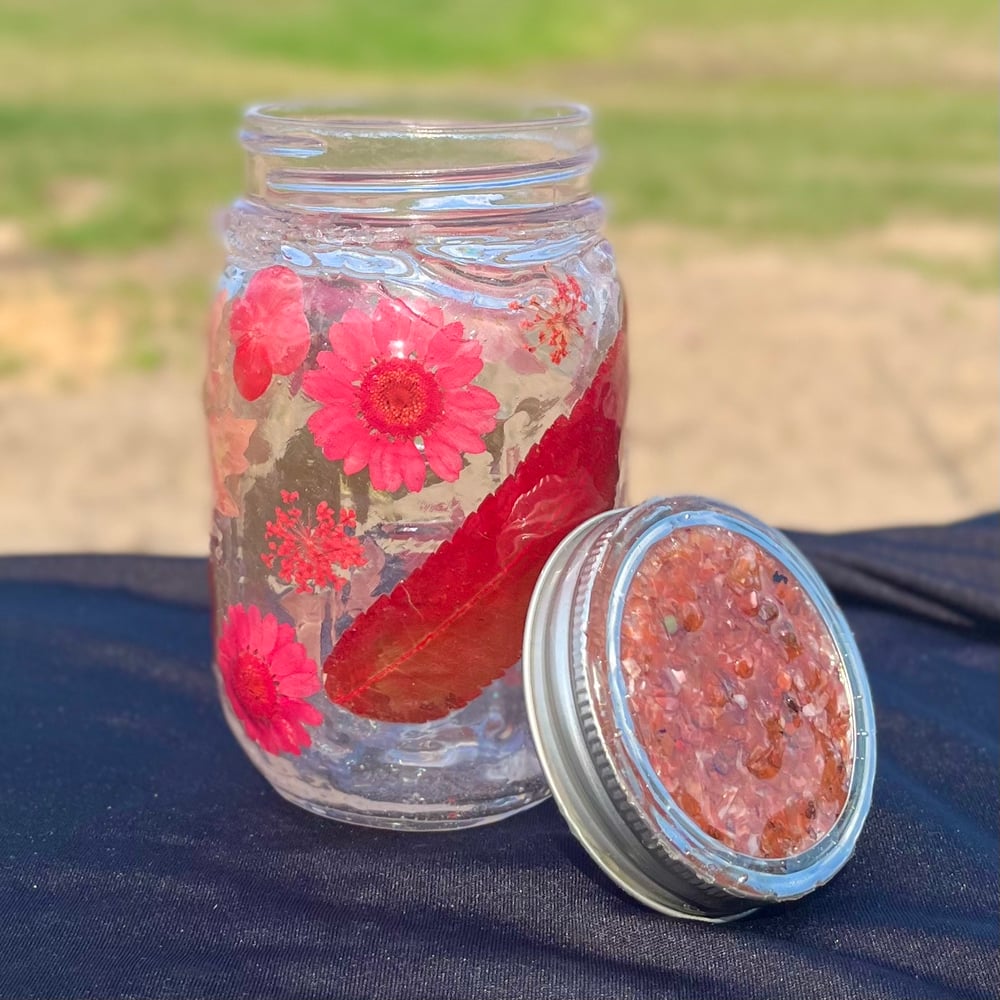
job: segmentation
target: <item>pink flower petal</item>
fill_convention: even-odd
[[[444,421],[461,426],[481,437],[494,429],[496,425],[496,420],[492,415],[476,410],[466,412],[457,407],[446,407],[444,411],[446,415]]]
[[[284,709],[284,717],[294,722],[304,723],[308,725],[317,725],[321,724],[323,720],[323,716],[313,705],[300,701],[291,701]]]
[[[256,304],[252,299],[248,300],[245,296],[234,300],[230,316],[229,333],[230,339],[235,345],[245,339],[255,337],[258,321],[258,309]]]
[[[300,698],[309,697],[317,693],[321,686],[316,675],[311,676],[298,673],[293,673],[281,679],[278,685],[278,689],[281,695],[291,698]]]
[[[374,489],[382,491],[394,492],[399,489],[403,482],[401,465],[393,454],[391,446],[387,441],[377,439],[373,441],[368,465],[371,482]]]
[[[275,649],[270,660],[271,674],[283,684],[295,674],[316,681],[317,687],[313,690],[318,690],[318,681],[300,644],[296,641],[290,641],[285,632],[284,639],[284,644]]]
[[[247,736],[253,741],[263,745],[263,742],[267,737],[263,728],[259,726],[247,715],[239,704],[235,699],[233,693],[227,689],[227,693],[235,713],[242,723]]]
[[[372,321],[363,313],[356,309],[350,309],[344,315],[341,321],[331,326],[327,336],[331,352],[338,357],[356,379],[369,365],[374,353],[374,342],[372,332]]]
[[[411,333],[412,324],[411,319],[400,307],[391,301],[383,299],[377,304],[372,317],[372,325],[373,339],[377,356],[384,358],[409,356],[414,350]]]
[[[245,610],[245,625],[248,645],[252,643],[255,635],[259,631],[262,621],[262,615],[259,609],[253,605],[249,605]]]
[[[272,371],[265,347],[258,341],[248,337],[238,344],[234,358],[233,374],[235,383],[242,396],[249,401],[254,401],[266,391],[272,378]]]
[[[443,311],[439,306],[431,306],[421,311],[421,318],[423,322],[433,329],[438,329],[445,328],[445,319]],[[456,322],[449,325],[452,326],[458,326],[461,333],[461,324]]]
[[[308,394],[314,398],[321,398],[321,394],[326,391],[332,391],[332,387],[336,385],[350,386],[360,378],[359,374],[350,368],[344,360],[331,351],[323,351],[317,357],[317,368],[306,373],[303,378],[303,386],[315,385],[316,392],[306,390]]]
[[[353,416],[358,411],[358,388],[334,378],[329,378],[322,384],[318,378],[313,380],[309,386],[304,385],[305,395],[319,402],[328,408],[340,411],[347,415]],[[320,376],[326,373],[314,371],[306,374]]]
[[[328,459],[335,460],[344,458],[356,441],[369,436],[362,423],[348,412],[336,410],[331,407],[326,407],[315,412],[307,419],[307,426],[313,434],[315,440]]]
[[[403,483],[410,492],[418,492],[424,487],[426,476],[426,468],[423,458],[412,440],[396,440],[391,447],[395,460],[402,473]]]
[[[289,268],[281,265],[274,265],[259,270],[251,277],[244,294],[244,300],[251,302],[264,314],[272,314],[279,313],[290,307],[301,307],[303,287],[301,278]]]
[[[462,469],[463,463],[460,453],[439,439],[435,438],[429,438],[424,440],[424,456],[430,467],[439,478],[447,482],[453,482],[458,479]]]
[[[279,624],[275,616],[270,614],[261,619],[253,645],[254,651],[262,657],[269,658],[273,652],[281,634],[279,630]],[[288,625],[283,627],[287,629]]]
[[[496,414],[499,408],[499,403],[493,395],[477,386],[470,386],[465,389],[456,391],[452,390],[446,392],[444,409],[445,413],[480,434],[487,433],[496,426]]]
[[[460,394],[449,395],[449,401],[466,411],[475,410],[495,414],[499,409],[499,402],[493,394],[481,386],[470,385]]]
[[[308,734],[303,729],[287,719],[282,715],[277,715],[265,732],[266,742],[262,742],[263,749],[275,754],[285,752],[296,756],[300,755],[300,743],[304,740],[304,744],[308,746],[310,742]]]
[[[290,375],[302,364],[309,352],[311,341],[309,326],[304,313],[299,309],[285,311],[274,317],[273,325],[269,330],[270,335],[265,342],[274,371],[279,374]]]
[[[479,357],[457,357],[454,361],[441,363],[436,369],[435,374],[439,384],[444,389],[457,389],[465,386],[482,371],[483,363]]]
[[[310,344],[310,333],[303,306],[301,278],[288,267],[272,266],[261,270],[252,276],[243,295],[234,303],[230,319],[230,337],[237,346],[237,358],[234,368],[234,376],[242,394],[249,399],[258,398],[266,388],[273,373],[290,374],[306,359]]]
[[[362,470],[369,464],[374,440],[371,435],[362,431],[351,440],[343,459],[343,467],[345,475],[352,475]]]
[[[412,309],[407,309],[410,320],[409,329],[409,339],[410,353],[419,361],[426,362],[427,352],[431,341],[443,322],[443,314],[440,309],[435,307],[422,312]]]
[[[461,423],[451,420],[444,420],[434,427],[433,433],[426,440],[431,439],[442,442],[457,452],[474,453],[480,453],[485,450],[485,444],[477,434]]]
[[[463,325],[458,322],[453,322],[437,330],[429,342],[427,351],[426,362],[429,367],[434,367],[454,360],[459,357],[481,357],[481,346],[475,339],[465,339]]]

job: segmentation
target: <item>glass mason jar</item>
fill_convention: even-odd
[[[250,759],[285,798],[324,816],[368,825],[407,829],[455,828],[488,822],[533,804],[549,794],[529,732],[521,684],[521,640],[530,593],[546,559],[570,529],[620,501],[620,440],[626,389],[623,303],[610,245],[600,236],[601,208],[587,188],[594,157],[589,112],[576,106],[539,109],[530,116],[468,113],[433,120],[386,115],[379,109],[261,106],[247,112],[241,137],[248,159],[248,189],[228,216],[228,261],[213,314],[205,394],[216,493],[210,555],[214,597],[215,667],[226,719]]]

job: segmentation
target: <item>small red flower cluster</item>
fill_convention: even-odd
[[[275,521],[267,521],[265,537],[272,539],[268,544],[269,552],[260,555],[269,570],[278,562],[277,576],[283,581],[296,584],[297,593],[305,593],[326,588],[341,589],[348,579],[336,573],[334,567],[348,569],[364,566],[366,562],[361,542],[345,530],[356,527],[356,515],[352,509],[340,509],[339,514],[324,500],[315,508],[315,525],[303,521],[303,509],[294,505],[299,498],[299,493],[282,490],[281,497],[287,508],[275,507]]]
[[[555,296],[544,304],[538,295],[534,295],[524,304],[514,301],[508,307],[513,311],[528,309],[534,310],[533,316],[520,322],[520,328],[525,332],[537,334],[539,345],[529,345],[528,350],[533,354],[541,347],[548,347],[551,362],[559,365],[568,355],[570,334],[583,338],[584,333],[579,317],[588,309],[579,283],[573,276],[567,276],[565,281],[554,280]]]

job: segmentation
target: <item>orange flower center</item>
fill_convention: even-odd
[[[433,374],[417,361],[411,359],[394,358],[378,363],[365,373],[359,388],[359,398],[361,413],[369,425],[378,431],[398,437],[414,438],[428,431],[440,417],[442,412],[442,393]]]
[[[273,677],[266,663],[253,653],[246,651],[240,656],[232,681],[234,692],[240,704],[248,715],[259,724],[272,720],[277,709],[278,699]]]

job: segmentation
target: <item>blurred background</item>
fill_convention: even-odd
[[[209,480],[199,397],[204,326],[222,255],[212,223],[241,188],[243,159],[235,135],[243,105],[262,98],[352,94],[415,85],[575,99],[594,106],[603,158],[594,184],[609,205],[609,224],[630,301],[633,389],[628,432],[630,496],[693,491],[728,500],[782,526],[828,530],[957,519],[999,503],[994,3],[990,0],[504,0],[381,0],[370,5],[339,0],[212,0],[0,0],[0,447],[8,457],[0,491],[0,552],[117,551],[199,554],[207,550]]]

